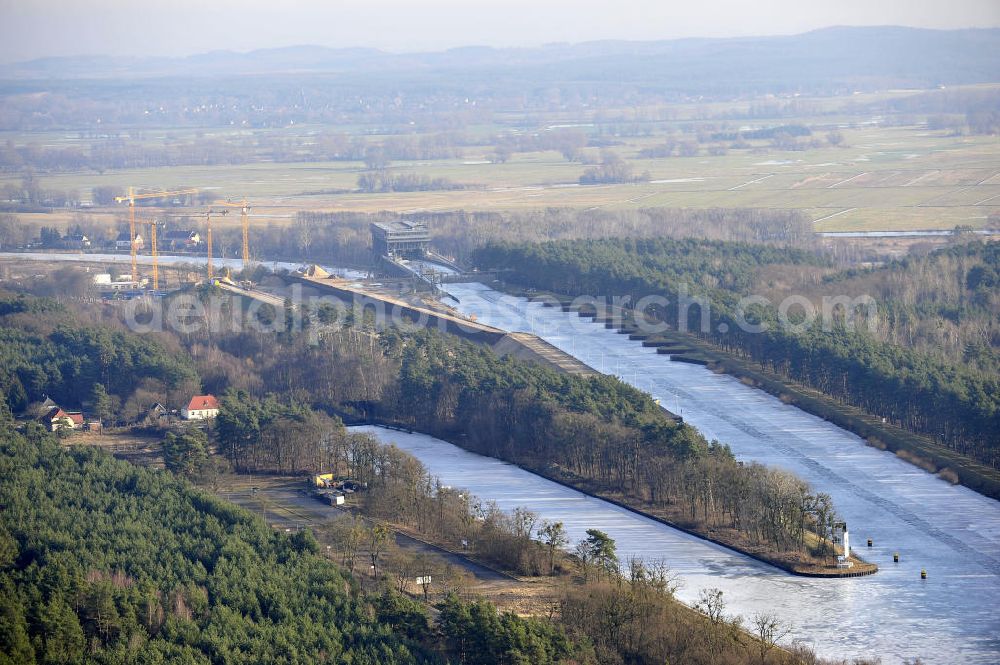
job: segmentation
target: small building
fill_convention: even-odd
[[[181,409],[181,417],[185,420],[202,420],[215,418],[218,414],[220,407],[217,399],[212,395],[199,395],[193,397],[185,408]]]
[[[162,404],[157,402],[150,406],[145,415],[145,419],[153,422],[157,422],[162,418],[166,417],[170,412]]]
[[[62,237],[61,242],[62,247],[66,249],[83,249],[91,247],[91,240],[84,234],[68,234]]]
[[[140,410],[135,414],[133,424],[141,426],[158,426],[167,422],[170,417],[170,413],[168,409],[158,402],[150,405],[146,408]]]
[[[57,406],[53,406],[39,419],[42,423],[49,431],[54,432],[65,429],[74,430],[83,428],[85,420],[81,411],[66,411]]]
[[[196,230],[170,230],[163,233],[162,245],[167,248],[173,250],[191,250],[196,248],[201,242],[201,236]]]
[[[424,222],[401,221],[379,222],[371,224],[372,244],[374,254],[379,257],[383,256],[394,258],[422,258],[426,253],[430,243],[430,234],[427,226]]]
[[[148,282],[148,278],[142,277],[138,280],[132,280],[129,275],[120,275],[116,276],[112,279],[111,275],[107,273],[93,275],[93,282],[96,288],[100,290],[105,297],[113,297],[117,294],[123,294],[137,291],[145,286]]]
[[[129,232],[121,232],[115,241],[115,249],[123,251],[130,250]],[[141,234],[136,234],[133,243],[136,250],[140,250],[144,248],[144,241]]]

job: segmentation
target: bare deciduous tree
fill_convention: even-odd
[[[779,641],[789,634],[791,628],[779,619],[775,614],[768,612],[757,612],[751,619],[750,626],[753,634],[757,639],[756,647],[761,665],[765,663],[768,655],[777,645]]]

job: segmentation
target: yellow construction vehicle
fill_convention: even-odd
[[[229,267],[224,267],[221,276],[217,278],[216,282],[232,286],[238,286],[234,279],[232,277],[231,271]]]

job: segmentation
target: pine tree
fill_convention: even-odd
[[[35,653],[29,638],[24,608],[21,603],[20,597],[10,580],[4,579],[0,583],[0,665],[21,665],[35,662]]]

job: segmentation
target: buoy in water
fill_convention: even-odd
[[[873,546],[873,540],[870,538],[868,538],[867,541],[867,545],[869,548]]]
[[[926,580],[927,578],[927,571],[924,569],[922,569],[921,572],[921,578],[922,580]]]
[[[893,559],[894,563],[898,563],[899,561],[899,555],[898,553],[894,553],[893,555]]]

